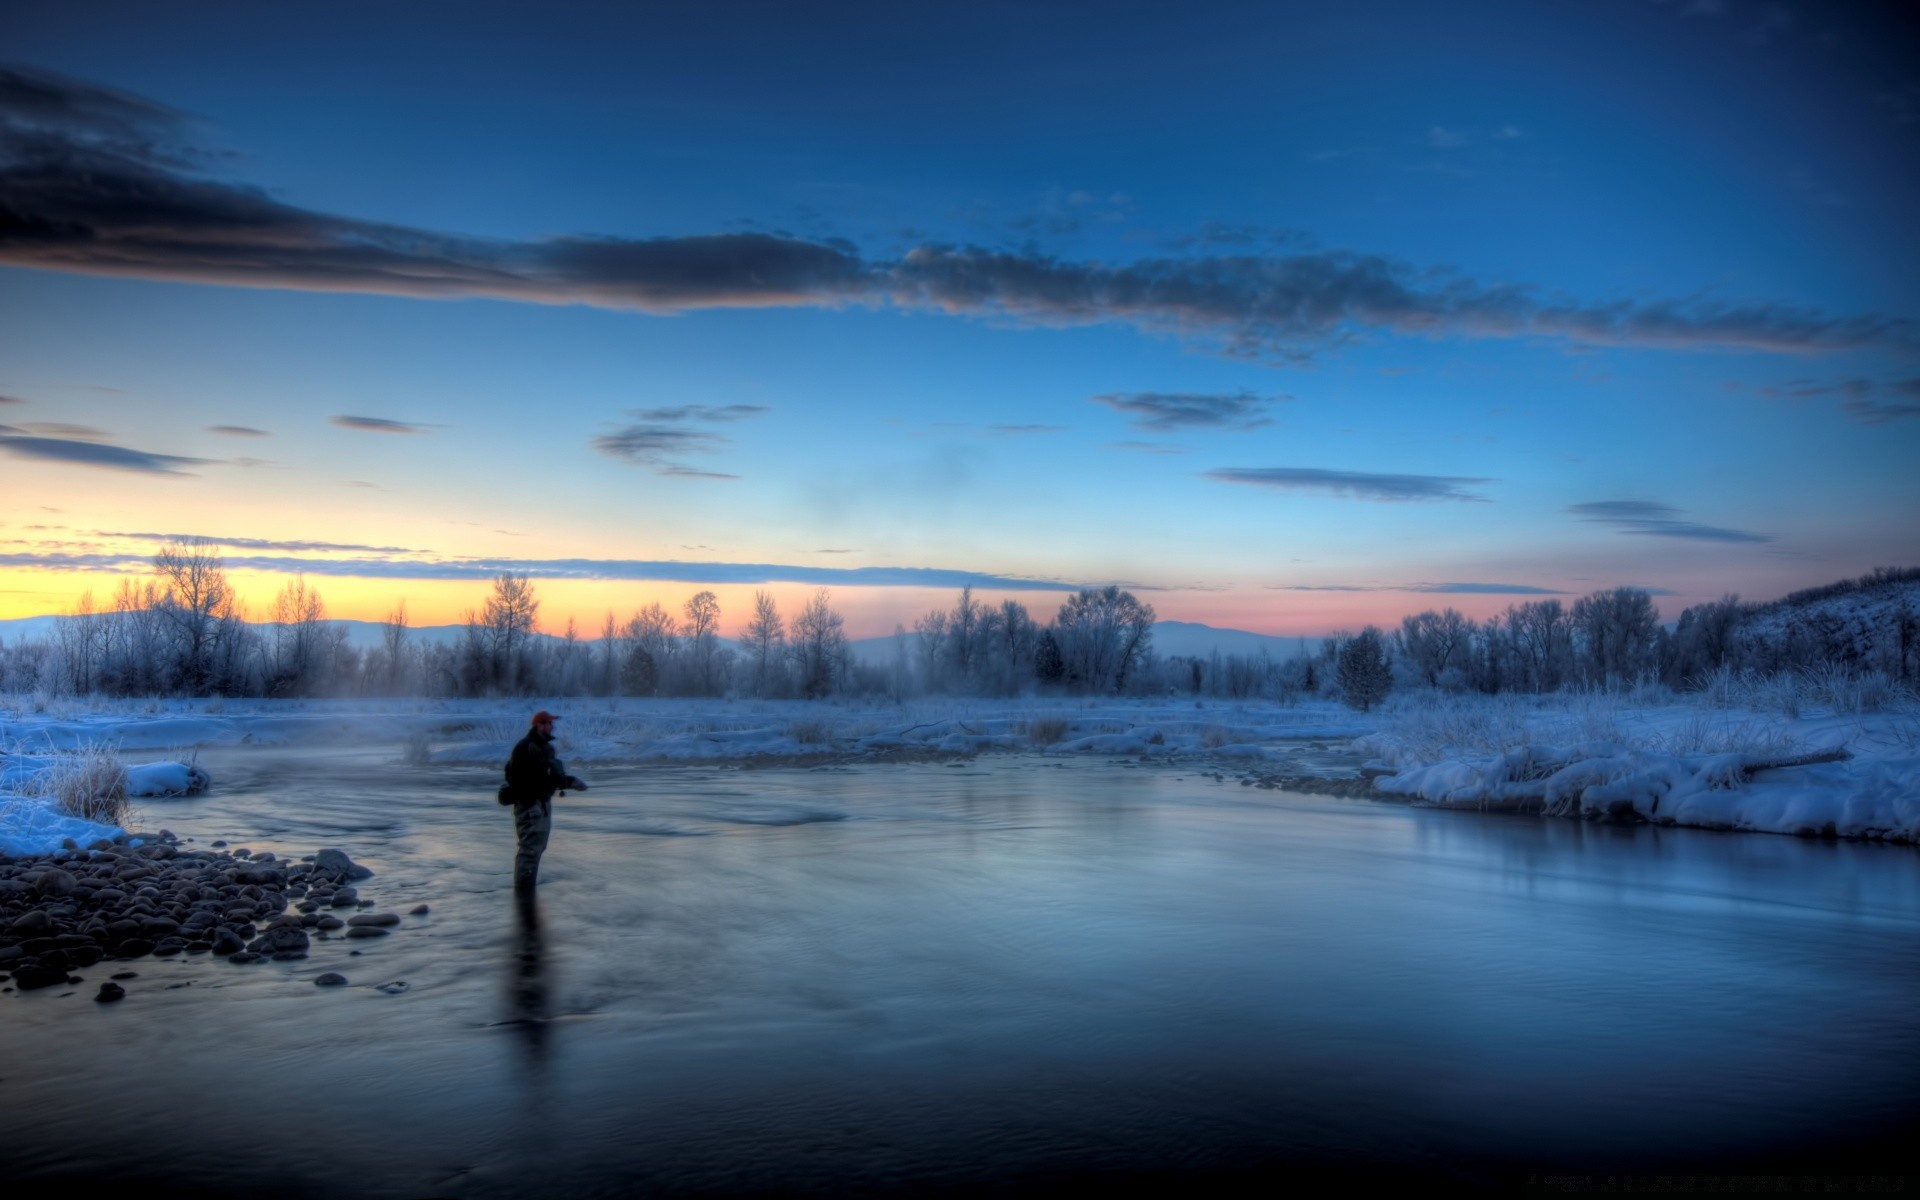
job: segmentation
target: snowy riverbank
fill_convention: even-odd
[[[1315,779],[1344,781],[1330,790],[1352,795],[1364,760],[1376,796],[1442,807],[1608,816],[1709,828],[1920,841],[1920,713],[1908,699],[1871,713],[1809,707],[1788,712],[1714,703],[1713,698],[1595,694],[1490,697],[1411,692],[1363,714],[1326,700],[1225,702],[1178,697],[1147,699],[1042,698],[832,702],[620,699],[275,701],[0,702],[1,793],[16,792],[21,773],[55,753],[106,745],[126,756],[168,756],[129,774],[152,794],[181,793],[180,776],[197,748],[261,746],[391,750],[396,764],[497,766],[524,730],[526,714],[542,706],[561,713],[559,753],[574,768],[617,763],[765,764],[1012,752],[1051,757],[1117,757],[1163,762],[1203,761],[1256,780],[1309,789]]]

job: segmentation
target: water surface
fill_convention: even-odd
[[[0,996],[0,1102],[7,1178],[47,1186],[81,1179],[241,1194],[472,1196],[999,1189],[1119,1176],[1215,1187],[1316,1170],[1388,1172],[1418,1181],[1517,1186],[1536,1174],[1887,1170],[1920,1126],[1920,856],[1905,848],[1454,813],[1260,791],[1184,769],[1014,756],[941,764],[800,768],[601,768],[590,792],[560,799],[536,908],[518,909],[508,889],[512,834],[486,772],[244,748],[203,756],[220,787],[205,799],[147,806],[148,825],[285,854],[338,845],[378,872],[361,890],[383,908],[433,907],[385,940],[317,942],[308,962],[241,967],[210,959],[142,960],[119,1005],[89,999],[116,963],[87,968],[81,989]],[[354,985],[331,991],[309,981],[332,969]]]

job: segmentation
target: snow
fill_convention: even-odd
[[[1357,713],[1329,700],[1223,702],[1182,697],[770,701],[601,699],[277,701],[11,702],[0,696],[0,746],[36,752],[0,756],[0,791],[29,791],[22,774],[44,767],[47,754],[100,744],[164,757],[129,768],[129,792],[139,796],[192,795],[209,781],[186,761],[195,747],[290,746],[390,751],[399,762],[497,769],[537,708],[560,712],[558,753],[577,774],[597,763],[752,763],[1014,753],[1046,758],[1121,757],[1149,762],[1217,762],[1261,779],[1352,775],[1366,757],[1379,797],[1444,807],[1504,809],[1575,816],[1614,815],[1695,827],[1920,841],[1920,709],[1905,695],[1884,712],[1860,713],[1797,705],[1773,711],[1655,690],[1648,693],[1478,697],[1419,692],[1397,694],[1373,713]],[[1753,771],[1753,764],[1825,751],[1844,751],[1840,761]]]
[[[120,828],[65,815],[50,800],[0,793],[0,854],[15,856],[41,855],[57,852],[66,838],[83,847],[101,839],[111,839],[126,832]]]
[[[1910,707],[1866,715],[1813,711],[1803,716],[1747,711],[1715,711],[1684,703],[1635,707],[1621,703],[1600,711],[1546,698],[1530,706],[1509,700],[1409,711],[1357,744],[1372,755],[1376,792],[1434,806],[1586,816],[1630,816],[1664,825],[1920,842],[1920,715]],[[1826,752],[1845,755],[1840,761],[1752,770],[1758,764]],[[1564,743],[1554,735],[1584,729],[1605,736]]]

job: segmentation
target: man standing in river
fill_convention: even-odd
[[[585,782],[566,773],[553,748],[555,715],[543,710],[534,714],[529,731],[514,747],[505,768],[505,782],[500,799],[513,805],[517,848],[514,863],[514,890],[528,893],[535,887],[540,859],[547,845],[551,828],[551,798],[556,790],[586,790]]]

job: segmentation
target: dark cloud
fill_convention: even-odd
[[[1314,492],[1357,499],[1398,502],[1415,501],[1455,501],[1486,502],[1486,498],[1466,489],[1498,481],[1491,478],[1369,473],[1293,467],[1218,468],[1205,472],[1205,477],[1228,483],[1247,484],[1284,490]]]
[[[252,427],[235,425],[214,425],[206,427],[208,432],[237,437],[266,437],[271,435],[268,431]]]
[[[646,239],[570,237],[521,242],[478,239],[329,215],[284,204],[257,188],[211,178],[180,115],[150,102],[53,75],[12,70],[0,77],[0,262],[35,268],[217,284],[430,297],[486,297],[667,312],[720,307],[887,304],[1043,324],[1116,322],[1193,339],[1235,355],[1297,359],[1361,331],[1421,336],[1548,337],[1577,343],[1802,351],[1916,344],[1915,322],[1876,314],[1838,316],[1804,306],[1691,299],[1585,303],[1516,284],[1486,283],[1349,250],[1148,259],[1115,265],[961,245],[922,244],[893,261],[868,261],[845,243],[752,232]]]
[[[728,423],[756,417],[770,410],[765,406],[737,404],[722,406],[686,405],[632,410],[632,415],[643,422],[677,422],[695,420],[717,423]]]
[[[1745,543],[1766,543],[1774,540],[1771,535],[1699,524],[1679,519],[1681,510],[1662,503],[1642,500],[1606,500],[1569,505],[1567,511],[1580,520],[1607,525],[1627,534],[1691,540]]]
[[[1920,417],[1920,376],[1884,381],[1856,378],[1838,381],[1796,380],[1784,385],[1756,389],[1760,394],[1800,399],[1841,397],[1838,411],[1863,424],[1883,424],[1898,420]]]
[[[407,435],[426,433],[430,427],[422,424],[375,417],[348,415],[336,415],[331,418],[331,423],[340,427],[360,431]]]
[[[712,451],[726,444],[727,439],[709,431],[662,424],[636,424],[593,438],[592,446],[600,452],[635,465],[651,466],[665,473],[679,473],[671,456]]]
[[[634,465],[645,466],[664,476],[733,480],[739,475],[694,466],[680,460],[682,456],[714,452],[729,444],[730,439],[714,431],[689,426],[690,421],[717,424],[731,423],[756,417],[770,410],[763,406],[738,404],[722,406],[686,405],[630,410],[639,422],[593,438],[592,445],[598,451]]]
[[[984,590],[1060,592],[1077,590],[1090,584],[936,568],[884,566],[841,568],[794,565],[633,560],[483,558],[435,559],[368,557],[338,558],[307,558],[267,555],[223,555],[226,569],[324,576],[406,579],[489,580],[504,572],[525,573],[535,578],[728,584],[794,583],[841,587],[910,587],[949,589],[970,586]],[[0,554],[0,566],[131,572],[151,570],[150,554],[111,552],[52,552],[37,550]]]
[[[1244,391],[1230,394],[1161,393],[1113,393],[1092,396],[1090,400],[1129,415],[1137,428],[1153,432],[1167,433],[1189,428],[1210,428],[1248,430],[1273,423],[1263,412],[1268,400]]]
[[[206,463],[205,459],[155,453],[98,442],[49,437],[19,435],[11,432],[0,432],[0,450],[18,457],[151,474],[181,476],[192,474],[179,468]]]

